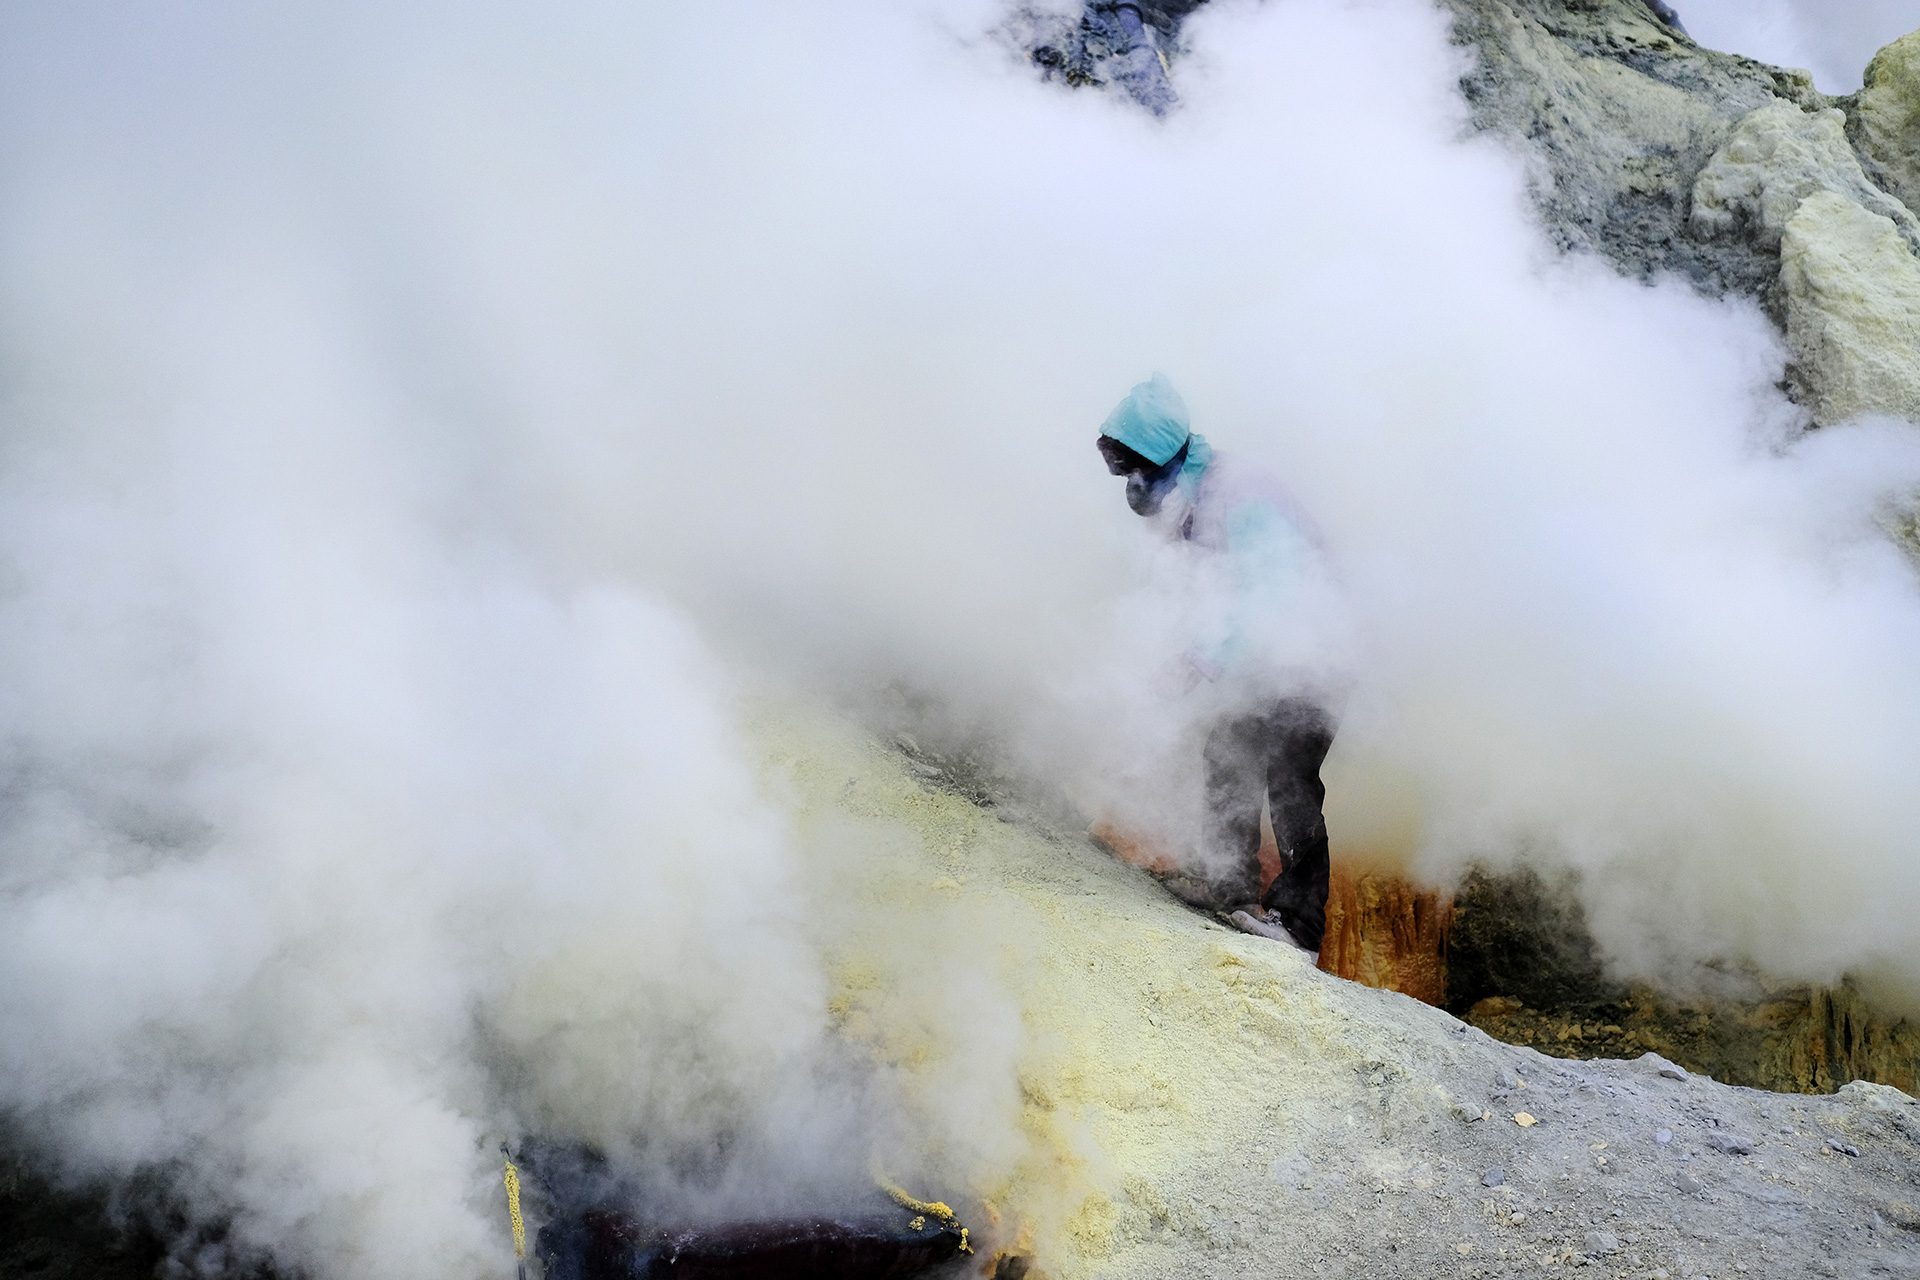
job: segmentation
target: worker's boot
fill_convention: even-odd
[[[1200,910],[1223,915],[1243,907],[1254,909],[1257,893],[1247,885],[1237,885],[1209,878],[1187,871],[1177,871],[1158,877],[1168,891],[1185,903]]]
[[[1245,908],[1235,910],[1228,915],[1228,922],[1244,932],[1284,944],[1305,954],[1311,963],[1318,966],[1319,952],[1303,944],[1280,921],[1277,914],[1252,904]]]

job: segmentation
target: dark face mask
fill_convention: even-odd
[[[1111,474],[1125,477],[1127,502],[1131,510],[1144,517],[1156,514],[1173,488],[1184,465],[1189,447],[1184,443],[1177,453],[1165,463],[1157,466],[1135,451],[1103,435],[1098,439],[1097,444]]]
[[[1139,516],[1148,517],[1157,514],[1174,485],[1178,472],[1178,467],[1167,466],[1148,472],[1135,471],[1128,474],[1126,481],[1126,500],[1131,510]]]
[[[1156,467],[1148,463],[1127,472],[1126,495],[1130,509],[1142,517],[1149,517],[1157,514],[1168,496],[1175,488],[1188,454],[1188,447],[1184,444],[1166,463]]]

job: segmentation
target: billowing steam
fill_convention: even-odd
[[[315,1262],[332,1275],[473,1274],[499,1251],[497,1214],[479,1212],[487,1137],[551,1130],[620,1146],[647,1134],[654,1158],[738,1128],[751,1144],[798,1140],[832,1099],[807,1086],[830,1062],[820,1042],[824,979],[795,922],[800,895],[780,818],[755,792],[718,701],[723,684],[686,624],[646,594],[615,586],[567,588],[506,548],[430,526],[436,482],[415,485],[389,433],[407,430],[377,404],[342,404],[338,386],[281,363],[268,398],[233,398],[223,368],[181,363],[200,383],[140,441],[114,424],[18,440],[4,491],[9,596],[0,648],[17,679],[7,691],[6,929],[2,938],[5,1103],[82,1172],[158,1165],[182,1180],[195,1210],[239,1213],[232,1245]],[[832,1171],[808,1134],[809,1172]]]
[[[1729,954],[1809,979],[1869,968],[1920,991],[1915,926],[1920,607],[1909,565],[1877,532],[1882,502],[1920,482],[1920,445],[1900,425],[1861,423],[1795,442],[1778,341],[1758,311],[1549,257],[1506,151],[1467,142],[1442,18],[1414,0],[1218,3],[1190,24],[1179,111],[1159,123],[1114,98],[1046,85],[998,38],[998,4],[249,6],[142,11],[81,0],[0,18],[1,661],[6,665],[0,1105],[76,1173],[157,1171],[250,1247],[331,1276],[466,1276],[501,1249],[488,1143],[529,1130],[646,1148],[649,1166],[681,1171],[722,1130],[730,1158],[662,1189],[710,1207],[858,1177],[860,1080],[832,1045],[810,905],[825,895],[741,749],[729,691],[742,669],[846,689],[902,681],[992,732],[1013,760],[1093,813],[1176,830],[1185,713],[1157,682],[1180,640],[1155,605],[1161,562],[1090,447],[1111,401],[1155,367],[1176,378],[1212,441],[1279,469],[1330,536],[1359,631],[1337,657],[1360,675],[1332,768],[1336,856],[1399,857],[1426,875],[1521,854],[1579,868],[1602,939],[1628,969]]]

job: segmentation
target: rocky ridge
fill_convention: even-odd
[[[1920,177],[1920,32],[1895,43],[1875,58],[1861,94],[1833,100],[1817,92],[1806,74],[1703,48],[1656,18],[1640,0],[1447,0],[1457,40],[1472,47],[1476,66],[1461,82],[1479,127],[1515,138],[1536,166],[1534,190],[1544,223],[1563,248],[1599,252],[1629,275],[1682,274],[1708,291],[1744,294],[1759,300],[1783,328],[1794,356],[1783,382],[1819,426],[1868,413],[1920,420],[1920,229],[1911,207]]]
[[[1819,427],[1869,413],[1920,419],[1920,224],[1911,205],[1920,198],[1920,31],[1892,44],[1872,61],[1861,93],[1841,99],[1821,94],[1808,74],[1701,47],[1644,0],[1439,0],[1472,62],[1460,83],[1478,129],[1511,139],[1533,172],[1533,193],[1549,237],[1564,250],[1596,253],[1634,277],[1681,276],[1709,293],[1751,296],[1779,323],[1794,356],[1781,381]],[[1100,15],[1114,6],[1091,5],[1080,24],[1054,13],[1017,19],[1011,30],[1048,70],[1073,84],[1129,87]],[[1177,91],[1180,23],[1198,3],[1140,4],[1156,49],[1172,61]]]

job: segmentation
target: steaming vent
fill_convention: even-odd
[[[835,1213],[696,1223],[679,1222],[649,1197],[641,1181],[625,1176],[601,1153],[579,1144],[535,1140],[522,1149],[517,1165],[528,1175],[528,1209],[540,1219],[532,1254],[543,1280],[867,1280],[901,1280],[920,1275],[972,1251],[968,1231],[944,1202],[919,1202],[900,1189],[876,1188],[866,1200]]]

